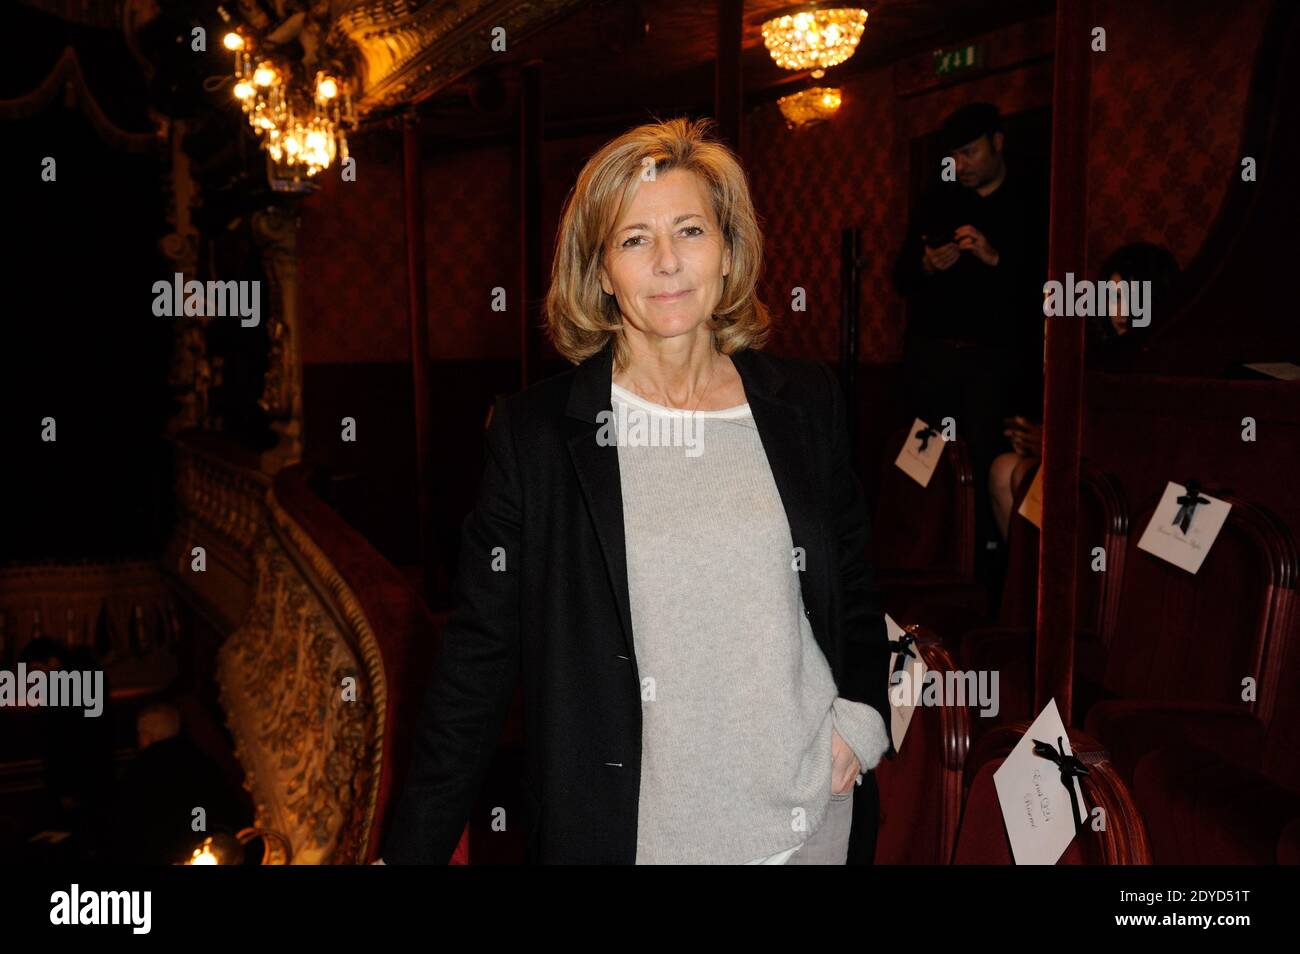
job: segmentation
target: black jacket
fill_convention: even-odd
[[[489,768],[518,675],[522,668],[527,749],[527,861],[534,863],[635,863],[642,735],[640,681],[631,627],[617,446],[597,444],[597,412],[611,410],[612,350],[609,346],[580,365],[498,403],[486,434],[485,462],[478,503],[464,523],[457,587],[460,604],[448,622],[414,742],[411,766],[382,851],[385,863],[446,863],[455,847]],[[861,485],[852,472],[842,391],[827,365],[747,350],[732,354],[789,520],[793,543],[807,553],[801,583],[806,612],[842,697],[875,706],[888,726],[888,641],[870,569],[867,513]]]

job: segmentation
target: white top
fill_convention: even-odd
[[[835,727],[866,767],[874,766],[889,743],[884,721],[870,706],[839,698],[831,669],[812,632],[803,603],[788,521],[749,404],[701,413],[657,405],[610,382],[622,491],[630,607],[637,665],[642,681],[643,751],[638,810],[638,863],[785,863],[826,818],[831,792],[831,737]]]
[[[746,403],[730,408],[708,411],[693,411],[669,407],[649,401],[611,381],[611,393],[614,398],[624,403],[651,411],[676,416],[696,416],[702,418],[729,419],[742,418],[751,415],[750,406]]]

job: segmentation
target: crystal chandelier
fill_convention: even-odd
[[[765,45],[777,65],[788,70],[822,70],[840,64],[853,55],[864,31],[868,14],[865,9],[848,7],[823,8],[814,4],[794,8],[763,23],[761,29]]]
[[[299,180],[313,176],[330,165],[336,157],[346,162],[348,155],[345,128],[355,128],[355,119],[350,90],[344,81],[325,70],[317,70],[309,92],[294,83],[291,69],[268,58],[255,58],[252,40],[245,33],[233,31],[225,35],[223,44],[235,57],[234,95],[265,150],[275,178]]]
[[[829,119],[841,105],[842,98],[840,89],[836,88],[819,86],[808,88],[780,98],[777,102],[788,128],[800,128],[815,124]]]

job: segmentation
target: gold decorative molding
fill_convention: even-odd
[[[361,93],[356,106],[362,115],[421,101],[496,56],[491,46],[495,28],[504,28],[507,48],[541,27],[582,4],[582,0],[447,0],[421,3],[410,0],[363,0],[338,14],[333,29],[349,41],[358,54]]]
[[[40,634],[55,637],[70,647],[93,646],[102,616],[113,642],[105,648],[102,660],[108,666],[132,652],[174,642],[179,625],[174,599],[164,582],[157,564],[153,560],[70,564],[38,564],[0,568],[0,665],[7,656],[16,655],[39,628]],[[148,647],[132,647],[128,639],[136,622],[150,638]]]
[[[252,598],[255,584],[254,550],[267,531],[264,500],[270,485],[270,477],[253,468],[241,467],[193,443],[186,435],[180,435],[175,443],[174,491],[178,513],[177,525],[167,548],[165,564],[176,583],[217,617],[220,627],[233,627],[242,619]],[[206,570],[197,573],[193,568],[193,548],[201,545],[206,553]]]
[[[205,598],[210,604],[212,581],[188,572],[189,547],[196,539],[245,556],[252,587],[247,607],[218,654],[218,682],[221,702],[256,809],[255,827],[278,831],[290,842],[293,864],[365,863],[377,810],[385,740],[386,680],[378,642],[358,599],[323,552],[277,500],[268,477],[198,448],[186,447],[182,438],[178,466],[178,496],[187,519],[174,550],[183,561],[182,582],[209,589]],[[266,863],[286,863],[283,850],[271,843]],[[344,698],[344,680],[352,679],[355,696]]]
[[[193,223],[192,212],[200,203],[200,191],[192,176],[190,159],[182,146],[187,129],[186,120],[168,121],[170,163],[165,168],[165,180],[167,184],[167,220],[174,230],[160,239],[159,247],[174,271],[182,274],[186,282],[197,277],[200,235]],[[207,351],[206,326],[202,317],[176,315],[172,362],[168,382],[178,400],[178,409],[168,424],[167,433],[174,434],[185,429],[207,425],[212,371]]]
[[[271,473],[302,459],[302,377],[299,341],[297,254],[297,237],[300,219],[297,214],[277,205],[254,213],[251,218],[252,235],[260,253],[269,288],[267,326],[269,349],[263,394],[258,403],[268,415],[272,429],[279,437],[278,445],[264,456],[264,469]]]

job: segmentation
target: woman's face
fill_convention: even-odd
[[[723,293],[723,277],[730,272],[731,255],[717,222],[705,186],[695,173],[675,168],[651,180],[642,181],[604,249],[600,275],[603,290],[615,296],[625,322],[648,339],[659,340],[690,334],[711,317]]]
[[[1119,273],[1112,273],[1107,280],[1113,283],[1120,283],[1120,292],[1119,299],[1111,298],[1110,303],[1110,312],[1109,317],[1113,328],[1117,335],[1124,335],[1129,329],[1128,323],[1127,286]]]

